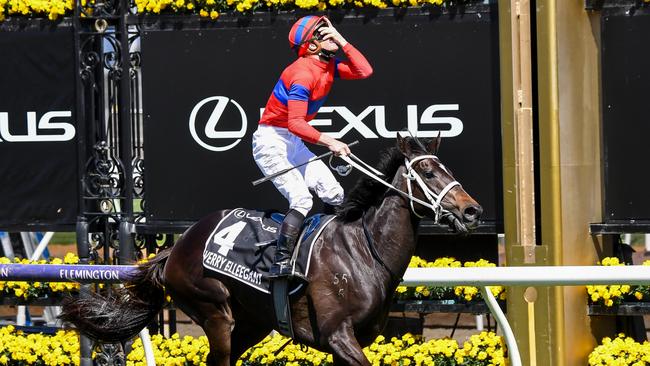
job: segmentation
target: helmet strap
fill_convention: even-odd
[[[319,41],[315,39],[311,41],[311,44],[314,44],[317,48],[314,50],[309,50],[310,54],[317,55],[324,61],[329,62],[334,56],[336,52],[330,51],[324,49],[323,50]]]
[[[327,50],[325,50],[321,48],[320,52],[318,54],[324,61],[328,61],[328,62],[335,56],[336,52]]]

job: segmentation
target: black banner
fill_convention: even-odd
[[[74,115],[75,96],[74,41],[72,28],[61,28],[47,32],[26,31],[0,32],[0,48],[2,52],[0,59],[0,147],[0,229],[32,227],[45,227],[55,225],[74,225],[77,214],[77,192],[78,178],[77,169],[76,126]]]
[[[639,12],[631,16],[626,8],[620,15],[603,16],[602,35],[602,79],[603,101],[603,138],[605,189],[605,208],[604,217],[605,221],[650,220],[650,194],[648,194],[648,183],[650,179],[650,171],[647,167],[650,156],[650,145],[647,140],[650,135],[650,119],[647,111],[650,93],[650,71],[648,67],[650,56],[650,13]]]
[[[145,30],[142,41],[146,163],[145,180],[147,222],[194,220],[216,209],[234,207],[287,209],[287,203],[270,183],[254,188],[250,182],[262,176],[252,157],[251,138],[267,100],[283,69],[295,59],[295,54],[289,49],[287,37],[291,24],[298,18],[281,18],[244,27],[223,25],[220,29],[169,31]],[[501,162],[498,72],[498,23],[495,15],[488,12],[451,16],[416,13],[396,19],[391,12],[368,19],[363,17],[333,20],[339,31],[369,59],[375,74],[367,80],[335,80],[331,93],[313,123],[318,129],[346,142],[362,140],[353,153],[372,164],[376,162],[379,150],[395,145],[395,132],[409,127],[423,136],[436,136],[442,130],[443,141],[439,155],[469,193],[484,206],[486,220],[501,221]],[[205,128],[217,106],[225,108],[209,138]],[[360,176],[357,172],[338,179],[348,191]],[[322,147],[313,146],[312,151],[317,154],[327,151]]]

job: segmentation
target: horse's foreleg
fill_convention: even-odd
[[[372,365],[366,357],[354,334],[353,329],[349,321],[346,321],[341,324],[339,328],[328,337],[328,344],[332,351],[335,365],[368,366]]]
[[[268,328],[261,324],[254,324],[237,319],[231,336],[231,344],[230,365],[234,366],[239,358],[244,352],[264,339],[264,337],[270,333],[272,329]]]

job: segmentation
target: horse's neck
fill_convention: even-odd
[[[367,225],[380,257],[395,275],[401,276],[407,268],[416,246],[416,236],[419,219],[412,215],[408,199],[396,192],[388,190],[381,204],[376,210],[369,212],[366,218]],[[405,168],[401,167],[397,172],[392,182],[393,186],[403,191],[405,187],[405,179],[402,175]],[[386,273],[386,278],[390,278],[390,274]]]

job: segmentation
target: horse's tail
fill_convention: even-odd
[[[131,275],[123,288],[113,289],[105,296],[95,293],[69,300],[64,303],[62,312],[59,318],[75,325],[80,331],[93,339],[105,342],[117,343],[131,338],[138,334],[144,327],[150,324],[163,307],[165,299],[165,294],[163,285],[164,277],[164,266],[170,253],[170,248],[163,251],[146,263],[139,265],[135,273]]]

